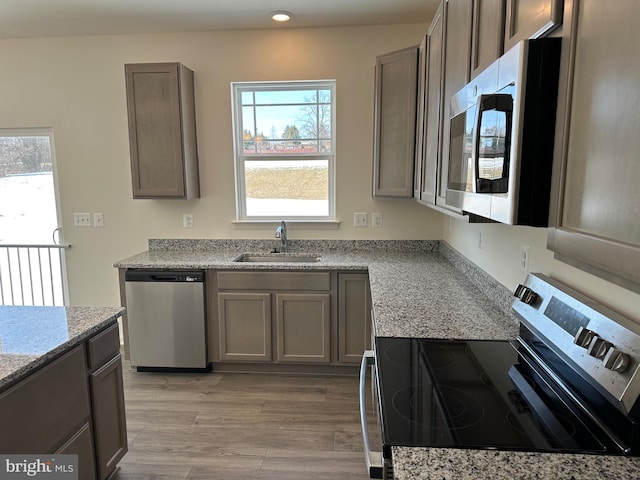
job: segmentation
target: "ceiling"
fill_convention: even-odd
[[[61,36],[183,32],[241,29],[292,28],[420,23],[428,23],[441,0],[270,0],[161,0],[1,0],[0,5],[0,38],[25,38]],[[277,10],[285,10],[293,13],[293,19],[285,24],[279,24],[271,20],[269,13]]]

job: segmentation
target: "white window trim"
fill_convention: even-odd
[[[234,160],[234,168],[236,199],[236,219],[233,223],[237,226],[245,224],[261,224],[270,225],[274,222],[284,220],[294,222],[298,224],[315,224],[335,229],[340,224],[336,219],[336,178],[335,174],[336,122],[336,85],[335,80],[315,80],[313,81],[284,81],[262,82],[232,82],[231,87]],[[332,114],[331,126],[332,138],[332,154],[304,154],[292,156],[274,156],[273,160],[284,161],[307,160],[313,158],[326,158],[328,162],[328,216],[258,216],[251,217],[246,215],[246,200],[244,162],[253,158],[242,154],[243,150],[242,121],[236,116],[242,109],[240,90],[244,87],[251,89],[267,89],[271,87],[275,89],[281,85],[291,89],[312,87],[331,90],[332,94],[331,104]]]

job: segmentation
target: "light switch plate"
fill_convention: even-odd
[[[363,212],[355,212],[354,215],[354,227],[358,227],[359,228],[368,226],[368,217],[367,213]]]
[[[91,215],[90,213],[86,213],[82,212],[83,213],[74,213],[74,226],[81,227],[90,227],[92,226]]]
[[[94,213],[93,216],[93,221],[94,227],[104,227],[104,214],[102,213]]]

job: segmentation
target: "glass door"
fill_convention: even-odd
[[[62,244],[55,167],[53,132],[49,129],[0,129],[0,305],[64,305],[68,301],[64,250],[67,246]]]

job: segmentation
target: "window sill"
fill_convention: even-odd
[[[285,220],[287,225],[295,225],[296,229],[298,227],[307,229],[328,230],[338,229],[341,222],[338,220]],[[231,222],[236,229],[275,229],[281,222],[281,220],[236,220]]]

